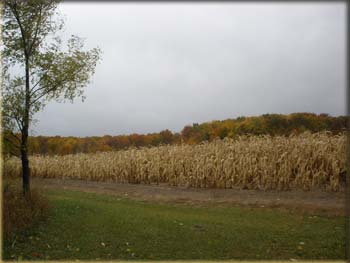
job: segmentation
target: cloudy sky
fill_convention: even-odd
[[[345,102],[346,12],[345,3],[154,3],[63,3],[60,9],[66,20],[65,35],[75,34],[85,38],[86,48],[98,46],[103,50],[102,58],[90,85],[86,87],[86,99],[83,104],[79,99],[72,103],[50,103],[43,112],[35,115],[39,121],[34,127],[32,134],[39,135],[84,136],[158,132],[167,128],[177,133],[187,124],[268,113],[314,112],[335,115],[345,115]]]

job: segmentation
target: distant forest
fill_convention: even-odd
[[[288,136],[292,134],[298,134],[307,131],[314,132],[325,131],[329,131],[335,134],[345,131],[347,126],[347,116],[342,116],[334,117],[327,114],[301,113],[293,113],[288,115],[276,114],[265,114],[260,116],[248,117],[241,117],[219,121],[212,121],[199,124],[195,123],[184,127],[180,133],[173,133],[168,130],[164,130],[158,133],[122,135],[114,136],[107,135],[98,137],[98,136],[89,137],[33,136],[29,138],[29,148],[30,154],[62,155],[80,153],[92,153],[100,151],[109,151],[125,149],[131,147],[144,147],[155,146],[163,144],[178,144],[182,143],[191,144],[197,144],[204,141],[211,141],[217,138],[234,138],[241,135],[268,135],[275,136],[277,135]],[[5,134],[3,148],[4,154],[10,153],[15,154],[15,149],[11,149]]]

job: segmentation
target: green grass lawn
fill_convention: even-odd
[[[264,208],[248,208],[210,205],[202,206],[179,204],[164,204],[136,201],[112,196],[60,190],[51,190],[46,192],[52,207],[49,219],[19,236],[14,240],[4,242],[3,258],[7,259],[40,260],[79,259],[79,260],[154,259],[162,260],[169,259],[251,259],[344,259],[344,218],[295,214]]]

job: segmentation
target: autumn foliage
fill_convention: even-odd
[[[219,121],[208,122],[184,127],[181,133],[173,133],[169,130],[165,130],[158,133],[122,135],[114,136],[107,135],[100,137],[62,137],[58,136],[52,137],[38,136],[29,138],[29,154],[67,155],[67,154],[105,152],[116,150],[126,149],[130,147],[143,147],[185,143],[193,145],[205,141],[212,141],[216,138],[235,138],[238,136],[246,134],[259,135],[284,135],[299,134],[305,131],[316,132],[327,130],[334,134],[338,134],[346,129],[347,125],[347,117],[343,116],[333,117],[326,114],[300,113],[294,113],[289,115],[275,114],[266,114],[256,117],[241,117]],[[5,139],[4,148],[5,154],[10,152],[10,148]],[[11,149],[13,153],[17,149]]]

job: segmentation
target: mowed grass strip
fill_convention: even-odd
[[[3,258],[9,260],[110,260],[194,260],[246,259],[250,260],[269,259],[279,260],[302,259],[323,259],[340,260],[344,258],[344,218],[315,215],[305,215],[265,208],[252,208],[209,205],[205,207],[185,204],[165,204],[137,201],[105,195],[62,190],[51,190],[47,192],[52,207],[49,219],[12,240],[4,241]]]

